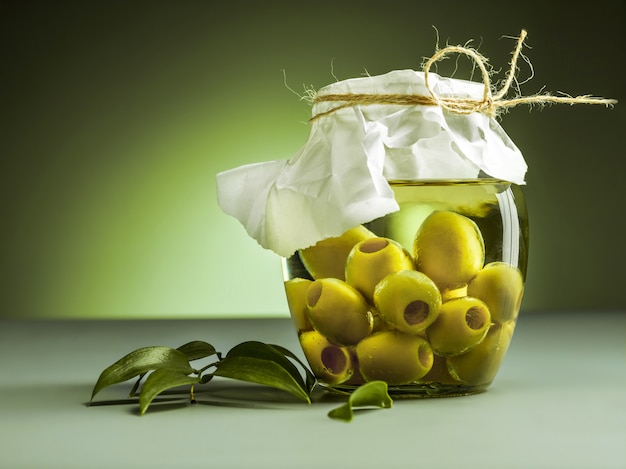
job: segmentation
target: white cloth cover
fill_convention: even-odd
[[[338,236],[356,225],[368,222],[399,209],[388,181],[403,180],[474,179],[486,176],[523,185],[527,167],[522,154],[495,119],[480,113],[463,115],[451,113],[438,106],[418,105],[412,106],[372,104],[347,107],[313,121],[306,144],[290,159],[247,165],[217,174],[218,203],[224,212],[238,219],[250,235],[262,246],[286,257],[327,237]],[[411,70],[397,70],[378,76],[351,79],[335,83],[321,89],[318,94],[370,93],[381,94],[416,94],[428,96],[423,73]],[[481,83],[445,78],[429,72],[429,84],[436,95],[480,99],[484,90]],[[317,102],[313,108],[313,116],[339,105],[333,102]]]

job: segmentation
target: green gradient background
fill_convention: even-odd
[[[541,89],[624,99],[624,1],[569,2],[450,2],[384,1],[250,2],[174,1],[19,1],[0,2],[1,66],[1,162],[0,317],[107,317],[126,318],[287,316],[278,257],[250,240],[238,222],[222,213],[215,202],[215,173],[242,164],[290,157],[307,139],[309,107],[283,85],[283,68],[291,88],[301,91],[304,84],[319,88],[334,80],[404,68],[419,68],[422,58],[434,52],[437,26],[442,42],[463,43],[471,37],[496,68],[505,68],[514,42],[500,36],[517,34],[526,27],[535,77],[521,89],[528,95]],[[503,126],[525,154],[529,166],[526,193],[531,219],[531,254],[524,310],[571,309],[625,309],[624,283],[626,221],[624,216],[626,155],[622,139],[626,129],[622,102],[613,110],[588,106],[555,106],[545,110],[515,109],[503,118]]]

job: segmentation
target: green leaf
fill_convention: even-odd
[[[213,346],[203,341],[191,341],[177,348],[177,350],[181,351],[187,356],[187,360],[191,362],[192,361],[208,357],[214,355],[220,355]],[[141,373],[129,393],[129,397],[134,397],[143,378],[145,377],[146,373]]]
[[[202,341],[194,341],[184,344],[176,349],[184,353],[189,361],[197,360],[208,357],[214,355],[219,355],[215,348],[210,344],[206,342]]]
[[[347,403],[330,411],[327,415],[331,418],[343,420],[348,422],[352,420],[354,415],[353,409],[358,408],[376,407],[381,408],[390,408],[392,405],[392,400],[388,393],[388,385],[383,381],[372,381],[361,386],[354,390],[350,396]]]
[[[200,382],[201,384],[205,384],[209,382],[213,379],[213,374],[205,374],[201,376]]]
[[[176,387],[186,385],[192,385],[199,382],[200,378],[196,376],[188,376],[185,372],[166,368],[161,368],[152,372],[148,377],[142,387],[139,399],[140,412],[141,416],[145,413],[155,397],[163,391]]]
[[[227,356],[217,364],[217,369],[211,374],[219,376],[259,384],[270,386],[287,392],[311,404],[309,395],[301,381],[296,380],[292,374],[275,361],[259,358],[247,356]]]
[[[294,353],[287,349],[279,345],[271,344],[271,346],[277,350],[285,356],[291,358],[297,362],[301,366],[305,373],[306,377],[306,387],[309,394],[310,394],[316,382],[316,378],[310,370]]]
[[[96,394],[106,387],[115,384],[122,382],[152,370],[159,368],[166,368],[188,374],[194,372],[186,356],[183,352],[172,348],[161,346],[155,346],[153,347],[146,347],[138,349],[126,355],[103,371],[93,389],[90,401],[94,398]]]
[[[296,366],[288,359],[281,352],[278,347],[255,341],[248,341],[235,346],[227,353],[226,358],[243,357],[257,358],[274,362],[291,375],[294,380],[298,383],[300,387],[308,392],[308,388]]]

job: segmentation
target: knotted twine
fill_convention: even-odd
[[[522,30],[513,53],[509,71],[506,79],[500,90],[493,94],[491,81],[486,59],[474,49],[462,46],[448,46],[438,51],[424,63],[423,69],[425,85],[429,92],[430,96],[414,94],[372,94],[362,93],[328,94],[314,94],[311,100],[313,104],[321,102],[335,102],[342,103],[327,111],[316,114],[309,120],[312,121],[333,113],[341,109],[358,105],[383,104],[411,106],[412,105],[426,105],[437,106],[456,114],[468,114],[479,112],[494,117],[504,110],[522,104],[598,104],[608,106],[616,104],[618,100],[595,97],[584,95],[575,97],[567,96],[555,96],[547,94],[537,94],[529,96],[519,96],[509,99],[505,98],[516,76],[517,64],[527,32]],[[481,99],[477,99],[449,96],[439,96],[431,89],[429,81],[429,71],[434,63],[441,60],[446,56],[454,53],[468,55],[477,66],[482,74],[483,92]]]

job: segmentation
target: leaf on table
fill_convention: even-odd
[[[299,387],[306,390],[308,395],[309,390],[296,366],[287,358],[278,347],[256,341],[247,341],[235,346],[227,353],[226,358],[245,357],[255,358],[273,362],[290,374],[294,380],[298,383]]]
[[[275,361],[266,359],[247,356],[227,356],[217,364],[217,369],[211,374],[218,376],[269,386],[285,391],[308,403],[312,403],[301,378],[298,382],[289,371]]]
[[[166,390],[176,387],[186,385],[192,385],[199,382],[200,378],[196,376],[188,376],[185,372],[166,368],[161,368],[152,372],[148,377],[142,387],[139,399],[140,412],[141,416],[145,413],[152,402],[157,395]]]
[[[388,387],[386,382],[382,381],[373,381],[360,386],[354,390],[350,396],[347,403],[330,411],[327,415],[331,418],[342,420],[349,422],[353,419],[354,414],[353,410],[357,408],[367,408],[371,407],[378,408],[390,408],[393,402],[388,393]]]
[[[208,357],[214,355],[219,355],[215,348],[210,344],[206,342],[197,340],[189,342],[176,349],[184,353],[189,361],[197,360]]]
[[[90,401],[94,398],[96,394],[106,387],[125,381],[134,377],[155,369],[164,368],[181,372],[187,375],[195,371],[190,365],[186,355],[180,351],[169,347],[161,346],[152,346],[138,349],[126,355],[103,371],[93,389]]]

